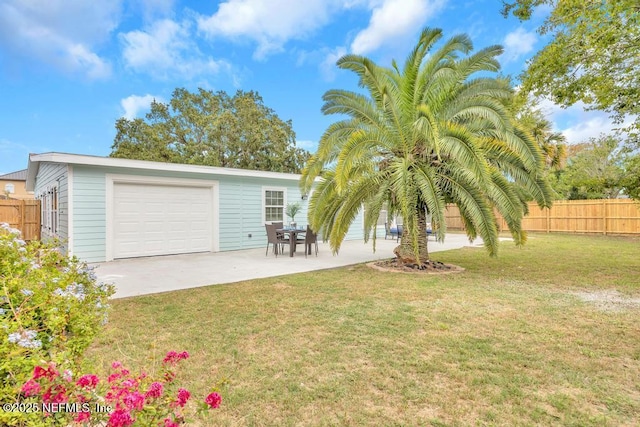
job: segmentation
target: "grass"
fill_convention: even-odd
[[[463,274],[427,277],[380,272],[360,266],[287,276],[114,301],[110,324],[89,352],[89,360],[104,368],[116,358],[134,367],[148,367],[150,355],[160,359],[167,350],[188,350],[191,354],[182,384],[204,396],[207,385],[224,376],[229,382],[223,390],[223,406],[200,425],[259,426],[383,425],[387,426],[548,425],[601,426],[640,425],[640,306],[632,304],[608,311],[580,299],[575,293],[616,290],[626,298],[640,298],[640,239],[593,236],[533,235],[523,249],[504,242],[498,258],[489,258],[483,249],[471,248],[434,254],[433,259],[466,267]]]

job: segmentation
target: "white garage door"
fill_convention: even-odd
[[[114,183],[113,258],[122,258],[212,251],[212,242],[213,206],[211,188],[203,187],[175,186],[128,183]]]

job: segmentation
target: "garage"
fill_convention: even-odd
[[[207,186],[181,185],[170,185],[154,183],[120,182],[115,181],[113,185],[112,223],[112,244],[113,258],[125,258],[213,251],[213,210],[212,183]]]

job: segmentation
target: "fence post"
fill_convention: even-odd
[[[24,199],[22,199],[21,201],[20,199],[19,210],[19,229],[22,233],[24,237],[25,230],[26,216],[26,203]]]
[[[603,234],[606,235],[607,235],[607,209],[608,203],[607,199],[603,199],[603,215],[602,213],[603,221]]]
[[[546,208],[546,232],[549,233],[550,233],[550,214],[551,208],[547,207],[549,208]]]

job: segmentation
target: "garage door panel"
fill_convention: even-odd
[[[205,187],[174,186],[146,184],[114,183],[114,197],[113,238],[114,258],[121,258],[212,251],[213,203],[211,197],[211,188]]]

